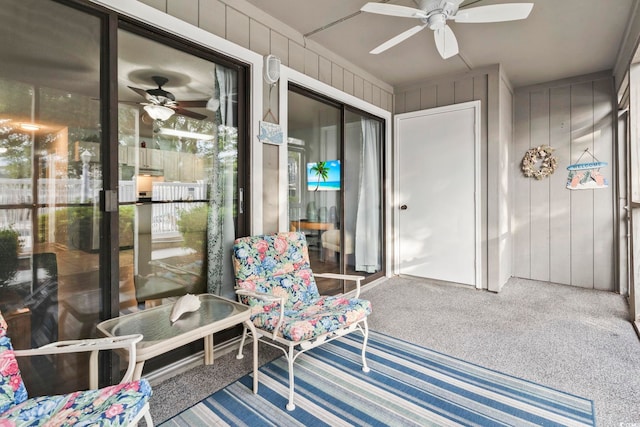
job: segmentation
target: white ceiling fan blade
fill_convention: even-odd
[[[449,58],[457,54],[459,51],[457,40],[455,35],[449,26],[445,25],[442,29],[436,29],[434,32],[434,36],[436,47],[443,59]]]
[[[412,17],[421,18],[426,17],[426,13],[419,9],[391,4],[387,4],[372,2],[365,4],[360,10],[364,12],[367,12],[385,15],[403,17]]]
[[[410,37],[426,27],[426,23],[425,25],[418,25],[392,38],[370,51],[371,54],[378,54],[396,45]]]
[[[483,6],[461,10],[452,18],[459,23],[483,23],[500,22],[518,20],[527,18],[533,7],[533,3],[509,3],[505,4],[500,4]]]

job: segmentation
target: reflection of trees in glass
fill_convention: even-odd
[[[0,229],[0,256],[3,260],[0,264],[0,287],[12,280],[18,269],[18,256],[21,246],[18,232],[9,226],[8,228]]]
[[[195,249],[198,253],[204,253],[206,241],[206,234],[208,211],[208,205],[204,203],[199,203],[188,209],[184,209],[180,210],[177,222],[178,227],[184,239],[183,244],[184,247]]]
[[[0,166],[0,177],[18,179],[31,177],[31,155],[32,141],[31,136],[25,133],[17,132],[13,126],[9,124],[0,125],[0,155],[1,161]]]
[[[318,162],[314,164],[311,168],[311,172],[313,172],[317,177],[317,181],[316,188],[313,190],[316,191],[319,189],[320,179],[324,182],[328,179],[329,169],[330,169],[326,164],[326,162]]]

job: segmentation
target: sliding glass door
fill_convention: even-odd
[[[118,32],[119,44],[119,124],[120,250],[121,311],[137,310],[167,302],[167,298],[209,292],[233,298],[233,279],[230,254],[240,213],[238,202],[238,171],[243,169],[238,163],[238,85],[242,75],[242,69],[191,54],[122,29]]]
[[[0,147],[0,308],[9,326],[8,332],[16,348],[21,349],[44,345],[57,340],[84,338],[92,334],[101,309],[100,289],[101,251],[105,250],[100,230],[103,216],[99,201],[103,186],[105,126],[102,119],[101,78],[101,36],[105,23],[96,16],[57,3],[33,0],[3,1],[0,5]],[[30,393],[74,390],[83,385],[85,377],[77,375],[77,367],[85,358],[61,356],[57,358],[39,357],[25,360],[22,372]]]
[[[0,0],[0,187],[0,310],[9,325],[8,333],[17,349],[29,348],[60,340],[96,337],[96,324],[107,318],[161,304],[186,293],[210,292],[234,298],[230,249],[235,236],[246,234],[247,221],[241,199],[246,190],[247,67],[186,41],[171,37],[90,4],[76,1]],[[70,356],[37,357],[21,361],[24,380],[32,394],[62,393],[88,387],[87,357]],[[118,368],[109,366],[110,358],[103,359],[102,376],[116,376]],[[165,365],[168,360],[158,360],[144,366],[152,369]],[[199,350],[192,347],[181,349],[181,356]]]
[[[383,178],[383,143],[382,120],[310,92],[297,86],[290,85],[288,95],[288,161],[289,209],[290,229],[304,232],[308,240],[311,264],[314,271],[320,273],[330,272],[364,275],[368,282],[383,275]],[[349,283],[331,279],[317,278],[319,288],[322,294],[335,294],[350,290]]]

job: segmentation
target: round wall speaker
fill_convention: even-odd
[[[273,55],[267,55],[264,60],[264,80],[269,84],[275,84],[278,80],[280,76],[280,70],[281,60],[277,56]]]

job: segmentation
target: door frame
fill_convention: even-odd
[[[400,156],[400,136],[401,122],[407,119],[434,114],[444,114],[463,110],[472,109],[474,116],[474,156],[475,180],[474,184],[475,228],[475,289],[482,289],[482,236],[481,219],[482,215],[481,204],[481,184],[482,180],[481,171],[481,146],[482,142],[481,129],[481,101],[477,100],[456,104],[394,115],[394,196],[393,200],[394,236],[394,265],[393,270],[396,275],[400,275],[400,217],[399,213],[401,204],[400,195],[400,170],[399,166]]]

